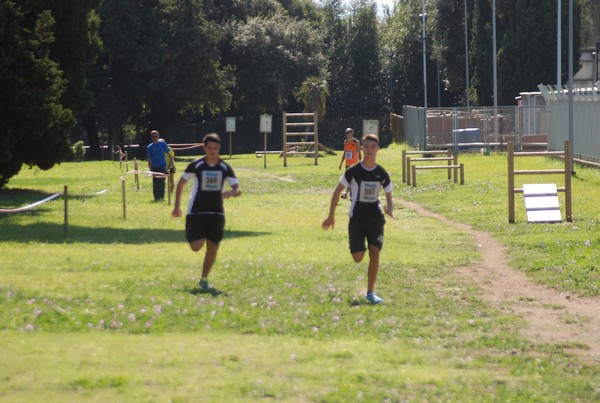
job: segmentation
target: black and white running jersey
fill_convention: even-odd
[[[226,180],[231,187],[239,183],[232,168],[221,159],[216,165],[211,165],[206,162],[204,157],[190,163],[185,170],[182,176],[186,181],[194,180],[194,182],[188,206],[188,214],[224,214],[222,190],[223,190],[223,185]]]
[[[384,168],[378,165],[371,169],[365,168],[362,162],[354,165],[346,170],[340,179],[340,183],[346,187],[350,186],[351,192],[351,205],[349,213],[350,217],[358,220],[374,218],[382,215],[383,211],[380,204],[379,197],[380,190],[383,188],[385,193],[391,193],[393,189],[392,183],[389,175]]]

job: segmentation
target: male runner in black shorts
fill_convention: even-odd
[[[206,243],[206,251],[203,264],[202,277],[199,283],[200,290],[208,292],[212,290],[208,282],[208,276],[215,262],[220,242],[223,238],[225,219],[223,204],[223,199],[241,196],[241,191],[238,180],[230,166],[221,159],[219,154],[221,143],[220,137],[215,133],[208,133],[203,140],[206,157],[191,162],[185,170],[178,183],[176,191],[174,208],[172,213],[172,217],[180,217],[182,213],[180,208],[181,196],[186,183],[190,180],[194,181],[186,218],[186,237],[192,250],[197,253]],[[223,185],[226,180],[232,190],[223,192]]]
[[[350,251],[355,262],[361,262],[366,252],[365,241],[366,238],[369,252],[368,283],[366,298],[369,302],[376,304],[382,303],[383,299],[375,294],[374,289],[379,267],[379,257],[383,244],[385,219],[384,213],[393,218],[392,182],[388,174],[376,161],[376,156],[379,149],[379,138],[373,134],[368,134],[362,139],[363,160],[349,168],[341,177],[339,183],[334,191],[331,201],[329,214],[322,224],[323,229],[333,228],[335,223],[335,210],[339,201],[340,193],[350,185],[353,197],[349,213],[350,217],[348,228]],[[382,210],[379,200],[379,194],[382,187],[386,197],[386,207]]]

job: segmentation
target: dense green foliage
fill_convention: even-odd
[[[50,11],[45,9],[38,1],[13,2],[3,1],[0,5],[0,31],[2,35],[2,46],[0,53],[0,141],[2,145],[0,153],[0,187],[4,186],[10,178],[20,171],[22,164],[35,165],[43,169],[49,169],[56,163],[66,159],[70,151],[66,134],[74,122],[72,111],[64,106],[61,100],[66,84],[58,64],[51,57],[51,49],[55,39],[54,30],[55,19]]]
[[[423,105],[423,99],[422,0],[399,1],[384,14],[378,13],[375,0],[320,0],[119,0],[0,0],[1,84],[0,139],[5,146],[0,154],[0,187],[25,164],[46,169],[69,158],[70,143],[79,140],[90,146],[89,157],[100,158],[100,144],[145,143],[149,129],[158,129],[185,142],[219,126],[216,122],[226,116],[240,116],[242,132],[255,133],[258,113],[269,113],[279,117],[283,110],[294,111],[304,107],[297,95],[306,79],[316,77],[327,82],[328,94],[323,105],[330,119],[381,117],[390,112],[400,113],[403,105]],[[468,85],[472,105],[490,105],[492,100],[491,0],[450,0],[426,3],[427,95],[429,105],[465,105]],[[498,86],[501,104],[512,104],[520,91],[529,91],[541,83],[553,83],[554,71],[556,3],[497,0]],[[580,45],[580,32],[589,47],[595,31],[599,7],[589,0],[575,0],[575,50]],[[567,66],[567,1],[562,1],[563,64]],[[470,83],[465,82],[465,38],[469,46]],[[240,143],[246,152],[255,145],[247,139]]]

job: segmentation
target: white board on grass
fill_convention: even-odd
[[[526,212],[528,222],[560,222],[562,221],[556,184],[524,184],[523,189]]]

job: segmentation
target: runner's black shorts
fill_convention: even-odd
[[[220,214],[188,214],[186,217],[186,238],[188,242],[196,241],[205,238],[218,245],[223,238],[224,233],[225,219],[224,215]]]
[[[382,215],[377,217],[359,220],[351,218],[348,225],[349,241],[350,252],[353,253],[366,251],[365,240],[366,239],[368,245],[372,245],[381,250],[383,245],[385,219]]]

